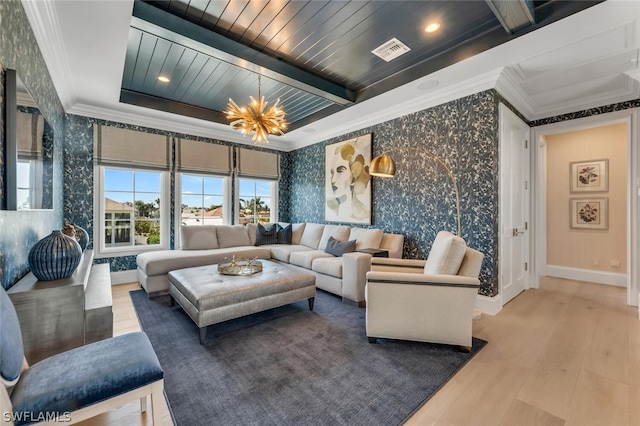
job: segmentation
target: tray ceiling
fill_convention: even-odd
[[[280,98],[292,130],[491,48],[598,2],[511,1],[508,10],[500,10],[504,2],[494,1],[285,1],[243,0],[210,1],[198,0],[171,0],[166,1],[136,1],[134,5],[122,82],[120,101],[218,122],[225,123],[224,110],[229,98],[242,105],[258,93],[258,74],[263,75],[261,92],[271,103]],[[395,37],[409,48],[408,52],[388,63],[371,52]],[[432,33],[425,32],[425,27],[432,22],[440,23],[440,29]],[[168,77],[170,82],[158,82],[158,76]]]

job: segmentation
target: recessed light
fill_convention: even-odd
[[[159,76],[158,79],[161,82],[166,83],[170,82],[170,79],[168,77],[164,76]]]
[[[430,33],[437,31],[440,27],[440,24],[436,22],[430,24],[425,27],[425,32]]]

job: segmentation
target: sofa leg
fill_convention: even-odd
[[[170,305],[171,307],[175,306],[176,302],[173,296],[171,294],[170,297]]]
[[[207,326],[199,328],[199,340],[201,345],[204,345],[206,338]]]
[[[375,337],[368,337],[368,342],[371,344],[376,344],[377,342],[377,338]]]
[[[309,310],[312,311],[313,311],[314,303],[314,299],[316,298],[312,297],[308,299]]]
[[[459,346],[459,351],[465,353],[470,353],[471,351],[471,346]]]

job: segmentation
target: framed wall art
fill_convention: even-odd
[[[608,229],[608,199],[605,197],[601,198],[570,198],[570,227],[576,229],[594,229],[603,230]]]
[[[371,224],[371,177],[368,172],[371,159],[372,145],[372,134],[367,134],[351,139],[325,146],[325,221],[332,222],[348,223]]]
[[[585,192],[604,192],[608,191],[608,159],[601,159],[599,160],[583,161],[570,163],[570,190],[572,193]]]

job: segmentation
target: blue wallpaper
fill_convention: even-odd
[[[635,100],[588,109],[558,116],[550,117],[533,121],[528,123],[532,127],[540,126],[550,124],[587,117],[609,113],[628,109],[640,107],[640,99]]]
[[[5,144],[4,123],[4,91],[5,69],[15,69],[51,125],[54,136],[54,190],[53,211],[0,211],[0,282],[4,288],[8,288],[16,282],[29,271],[27,258],[30,248],[41,238],[50,234],[53,229],[60,229],[62,225],[62,170],[64,122],[64,113],[46,66],[21,4],[18,0],[0,1],[0,64],[2,68],[0,90],[0,183],[0,200],[4,203],[4,148]]]
[[[373,134],[373,157],[393,147],[410,147],[430,151],[443,159],[451,168],[458,181],[461,203],[462,236],[468,245],[483,252],[485,257],[481,273],[481,294],[493,296],[498,290],[497,271],[498,166],[498,97],[496,91],[490,90],[373,126],[291,152],[287,160],[291,167],[286,184],[290,192],[290,216],[286,219],[294,222],[305,221],[324,223],[324,161],[325,145],[369,133]],[[449,230],[455,233],[457,228],[454,190],[446,171],[430,158],[412,151],[399,151],[391,154],[399,168],[395,177],[389,179],[373,178],[372,190],[372,226],[388,232],[404,234],[405,238],[403,258],[426,258],[436,234],[441,230]]]

